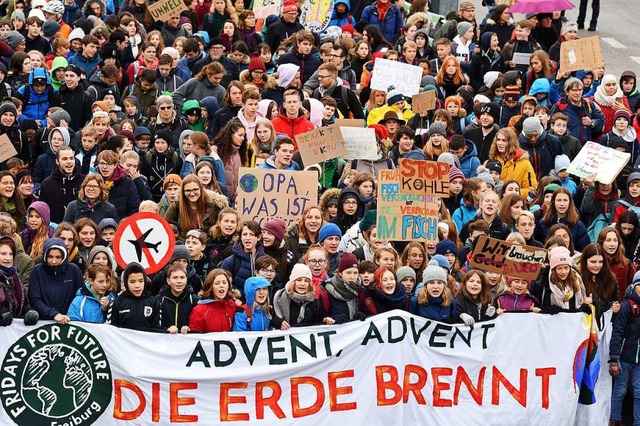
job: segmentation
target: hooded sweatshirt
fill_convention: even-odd
[[[271,329],[271,313],[266,311],[263,305],[254,306],[256,292],[258,289],[268,287],[268,282],[263,278],[253,277],[245,281],[244,287],[246,300],[246,305],[243,306],[243,310],[236,312],[235,317],[233,331],[265,331]],[[251,315],[246,315],[248,310]]]
[[[82,287],[84,281],[81,270],[77,265],[68,263],[66,244],[59,238],[49,238],[44,245],[44,256],[45,262],[39,264],[34,267],[30,276],[29,299],[32,306],[39,314],[41,319],[53,320],[57,314],[66,315],[70,305],[78,289]],[[59,250],[63,255],[63,261],[57,266],[50,266],[46,260],[51,250]]]
[[[108,310],[107,322],[118,327],[125,328],[149,331],[155,331],[160,329],[160,322],[159,307],[156,300],[147,289],[147,277],[146,273],[141,265],[137,263],[131,263],[125,269],[122,275],[123,279],[124,292],[119,295]],[[142,273],[144,281],[144,287],[141,295],[136,296],[129,290],[129,276],[134,273]]]
[[[41,185],[45,178],[49,177],[56,167],[56,159],[57,151],[54,150],[51,140],[53,135],[58,132],[63,138],[63,146],[69,146],[71,139],[68,129],[63,127],[55,127],[49,134],[48,140],[49,144],[45,152],[38,157],[34,169],[34,179],[35,185],[34,192],[38,193]],[[76,164],[77,167],[80,164]]]
[[[640,93],[637,88],[637,81],[636,74],[632,71],[627,70],[622,73],[620,79],[619,83],[619,87],[622,88],[622,84],[623,80],[629,80],[631,77],[633,80],[633,87],[631,91],[627,92],[622,91],[627,98],[629,106],[633,109],[630,110],[635,111],[636,109],[636,104],[640,98]]]
[[[172,326],[176,326],[179,330],[184,326],[188,326],[191,313],[193,309],[197,304],[199,299],[193,292],[191,286],[186,285],[182,293],[176,296],[171,292],[171,287],[167,285],[160,290],[159,297],[159,301],[161,324],[163,329],[167,329]]]

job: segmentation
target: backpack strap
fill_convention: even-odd
[[[246,314],[247,322],[248,327],[251,324],[252,314],[251,310],[247,304],[242,305],[242,306]]]

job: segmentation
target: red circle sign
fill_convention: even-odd
[[[124,269],[129,264],[133,262],[141,263],[147,274],[152,274],[162,269],[169,261],[174,253],[175,245],[175,236],[168,222],[160,215],[148,212],[140,212],[129,217],[120,223],[115,233],[113,246],[116,260],[120,267]]]

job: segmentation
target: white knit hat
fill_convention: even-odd
[[[296,263],[293,268],[288,281],[287,286],[288,287],[293,284],[293,282],[300,278],[307,278],[312,281],[312,275],[311,271],[307,265],[302,263]]]

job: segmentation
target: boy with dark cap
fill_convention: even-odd
[[[503,184],[501,179],[502,165],[499,160],[490,159],[485,163],[485,167],[489,170],[489,173],[493,179],[495,191],[499,193],[502,188]]]
[[[507,127],[511,118],[521,113],[521,106],[519,102],[520,96],[521,98],[520,89],[515,85],[508,85],[505,89],[503,100],[500,113],[500,122],[499,124],[501,128]]]
[[[70,118],[69,127],[75,131],[81,130],[92,117],[91,106],[93,100],[89,94],[82,86],[81,81],[83,70],[79,67],[75,65],[68,65],[64,73],[64,82],[56,93],[52,105],[61,107],[69,114]]]
[[[500,107],[497,103],[489,102],[481,107],[478,119],[480,126],[474,129],[471,129],[464,132],[464,137],[472,141],[477,148],[478,152],[477,156],[480,162],[484,162],[488,159],[491,146],[499,128],[497,124],[500,122]]]

